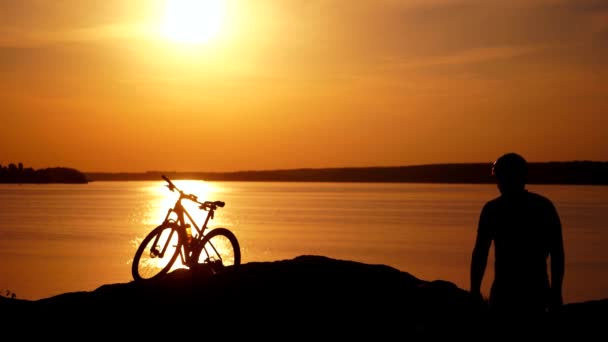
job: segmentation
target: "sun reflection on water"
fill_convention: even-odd
[[[159,225],[165,218],[169,209],[174,207],[176,201],[179,195],[177,191],[171,192],[166,186],[165,181],[146,188],[146,190],[151,194],[154,199],[150,204],[147,211],[142,218],[142,224],[153,227]],[[199,202],[203,202],[207,200],[215,200],[211,198],[218,192],[217,186],[201,180],[172,180],[179,190],[183,191],[186,194],[192,194],[197,196]],[[204,218],[201,217],[200,212],[201,211],[196,203],[186,200],[182,200],[182,204],[199,226]],[[170,218],[175,218],[173,213]]]

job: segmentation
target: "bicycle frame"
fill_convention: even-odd
[[[204,236],[204,231],[207,229],[208,223],[214,215],[214,208],[206,208],[204,203],[200,203],[191,195],[187,195],[181,192],[180,193],[179,197],[176,201],[173,208],[168,209],[168,211],[163,222],[167,223],[171,222],[175,222],[180,229],[180,234],[186,235],[186,229],[194,227],[197,233],[195,238],[193,231],[192,238],[192,242],[188,243],[188,241],[182,245],[183,249],[180,249],[180,257],[183,264],[189,266],[192,262],[191,258],[196,247],[196,243],[192,243],[195,241],[201,241]],[[199,227],[182,203],[183,198],[194,202],[202,206],[201,210],[208,211],[203,224]],[[170,219],[173,212],[177,216],[177,220]]]

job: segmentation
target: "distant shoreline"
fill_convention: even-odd
[[[54,183],[75,184],[86,184],[89,180],[85,174],[73,168],[61,167],[55,167],[40,169],[34,169],[30,167],[24,167],[22,163],[16,164],[12,163],[6,166],[0,165],[0,184],[50,184]]]
[[[214,181],[315,182],[353,182],[376,183],[444,183],[477,184],[492,184],[494,180],[490,173],[490,165],[486,163],[455,163],[453,164],[438,164],[386,167],[307,168],[276,170],[263,170],[224,172],[198,172],[152,171],[136,173],[122,172],[115,173],[107,172],[93,172],[85,173],[89,181],[142,181],[161,180],[161,174],[173,179],[186,179]],[[529,163],[529,171],[528,184],[582,185],[608,185],[608,162],[586,161],[572,161],[568,162],[551,162]]]

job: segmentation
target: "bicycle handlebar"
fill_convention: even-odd
[[[167,185],[171,192],[172,191],[177,190],[182,198],[185,198],[196,203],[200,204],[199,208],[204,209],[210,208],[215,210],[215,207],[225,207],[225,202],[221,201],[217,201],[211,202],[212,201],[199,202],[197,196],[192,194],[187,194],[183,193],[180,189],[176,187],[174,183],[164,175],[161,175],[162,179],[163,179],[170,184]]]

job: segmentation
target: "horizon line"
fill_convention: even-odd
[[[365,166],[342,166],[320,167],[305,167],[257,169],[244,169],[228,171],[214,171],[192,170],[187,171],[165,170],[126,171],[80,171],[86,174],[100,173],[107,174],[152,174],[175,173],[233,173],[256,172],[273,172],[288,171],[311,170],[333,170],[356,169],[375,169],[398,168],[416,167],[462,165],[491,165],[493,162],[442,162],[440,163],[430,163],[402,165],[387,165]],[[528,161],[528,164],[543,164],[566,163],[608,163],[607,161],[584,159],[572,159],[572,160]]]

